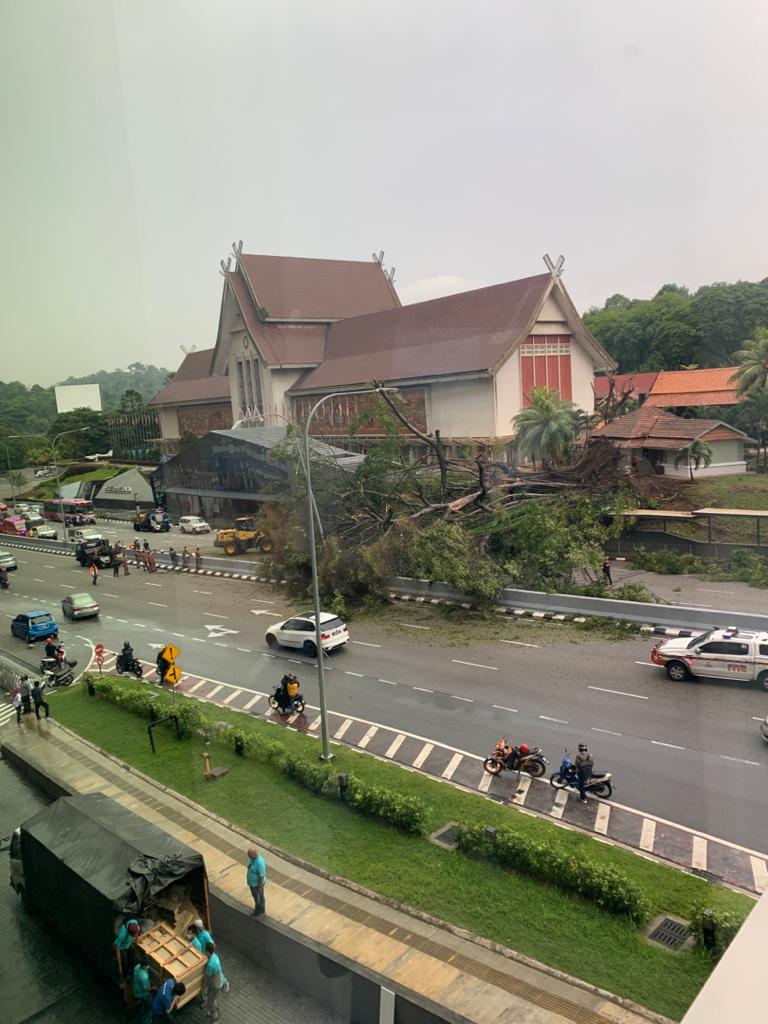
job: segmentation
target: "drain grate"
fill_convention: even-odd
[[[459,830],[459,822],[450,822],[429,836],[431,842],[450,850],[456,850]]]
[[[712,872],[703,869],[693,868],[689,870],[695,876],[713,883],[719,883],[722,881],[722,877]]]
[[[668,949],[675,950],[681,949],[690,938],[691,934],[686,924],[665,916],[648,937],[649,941],[654,942]]]

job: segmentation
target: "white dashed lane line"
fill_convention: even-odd
[[[668,748],[682,750],[687,749],[683,746],[682,746],[666,742],[651,740],[650,742],[654,745],[662,746]]]
[[[366,642],[353,640],[352,643],[358,645],[370,647],[375,648],[381,648],[382,645],[380,644]]]
[[[597,731],[597,732],[611,735],[619,737],[623,734],[614,731],[596,727],[591,727],[591,731]]]
[[[199,594],[207,596],[211,596],[212,592],[210,592],[199,590],[193,590],[193,593]]]
[[[413,689],[416,691],[430,693],[434,693],[434,691],[430,689],[421,687],[414,686]]]
[[[56,567],[51,565],[45,564],[43,564],[43,567],[51,569],[55,569]]]
[[[139,623],[133,623],[134,626],[140,628],[147,628],[145,624]]]
[[[211,617],[223,619],[228,619],[228,617],[229,616],[216,613],[208,612],[203,613]]]
[[[101,592],[102,596],[106,596],[112,598],[119,599],[119,595],[116,595],[105,592]]]
[[[569,724],[567,721],[558,719],[556,718],[543,715],[537,716],[541,719],[559,724]]]
[[[649,698],[646,696],[636,694],[623,691],[618,691],[601,687],[589,685],[588,689],[619,695],[628,696],[637,699],[649,700]]]
[[[532,648],[540,649],[540,645],[515,641],[512,640],[502,639],[501,642],[507,644]]]
[[[506,711],[514,713],[518,713],[519,710],[508,707],[496,705],[492,705],[493,709],[499,710]]]
[[[363,673],[354,672],[349,670],[345,670],[345,674],[353,676],[360,678],[364,678],[364,677]]]
[[[471,703],[475,701],[472,699],[456,695],[450,695],[452,698],[461,701]]]
[[[154,602],[148,602],[149,605],[152,606],[164,608],[165,608],[169,607],[165,604]]]
[[[162,584],[145,581],[145,585],[156,587],[162,587]]]
[[[456,659],[451,659],[453,663],[454,663],[470,667],[474,667],[494,671],[498,671],[498,667],[485,665],[486,664],[473,663]]]
[[[71,585],[61,584],[59,584],[60,587],[68,589],[75,589],[75,587]]]
[[[42,579],[37,578],[33,578],[34,583],[35,582],[38,582],[45,583],[46,581]]]
[[[397,682],[381,678],[377,680],[377,681],[391,685],[395,686],[399,685]]]
[[[398,622],[397,624],[406,628],[425,630],[430,630],[430,627],[413,624]]]
[[[760,763],[753,761],[734,757],[725,755],[720,755],[721,759],[730,761],[751,766],[760,766]]]

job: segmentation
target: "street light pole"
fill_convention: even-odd
[[[2,442],[5,449],[8,473],[8,480],[11,490],[12,506],[15,506],[16,502],[15,495],[15,489],[13,484],[9,450],[7,442]]]
[[[330,749],[325,692],[325,677],[324,673],[320,603],[315,532],[316,505],[311,483],[310,426],[316,412],[327,400],[341,396],[368,394],[377,394],[399,390],[393,387],[378,387],[352,392],[334,392],[321,397],[310,410],[304,428],[304,444],[305,452],[304,469],[307,483],[309,537],[312,574],[312,587],[315,621],[315,641],[318,670],[319,703],[320,707],[322,746],[321,761],[332,761],[334,756]]]

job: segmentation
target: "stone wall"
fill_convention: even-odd
[[[231,406],[228,401],[208,404],[182,407],[177,408],[179,433],[181,437],[187,430],[201,437],[211,430],[224,429],[230,429],[233,425]]]

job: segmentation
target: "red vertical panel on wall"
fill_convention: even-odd
[[[559,356],[555,355],[546,355],[547,367],[547,385],[550,391],[555,391],[560,392]]]
[[[572,401],[571,355],[559,355],[559,364],[561,386],[560,395],[563,400]]]
[[[546,356],[538,356],[534,356],[534,383],[537,388],[546,385]]]
[[[530,406],[530,396],[531,390],[534,385],[534,371],[533,358],[530,356],[525,356],[521,355],[520,361],[521,367],[522,401],[523,406]]]

